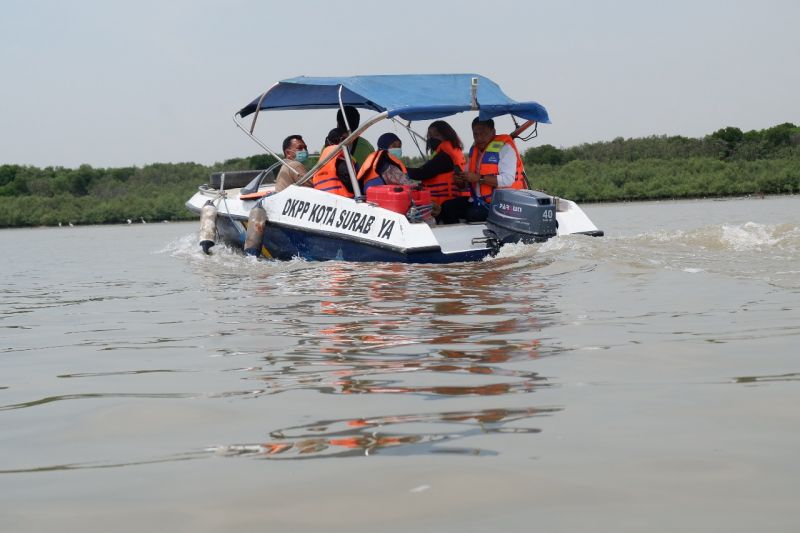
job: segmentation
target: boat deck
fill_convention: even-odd
[[[432,229],[441,247],[442,253],[450,253],[482,249],[486,248],[483,231],[487,226],[483,223],[440,225]],[[482,241],[474,244],[472,243],[473,239],[481,239]]]

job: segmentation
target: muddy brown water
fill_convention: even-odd
[[[255,261],[219,246],[208,258],[198,251],[195,222],[0,231],[0,495],[0,529],[5,532],[74,531],[512,531],[797,531],[800,527],[800,410],[800,196],[774,198],[587,205],[584,210],[608,235],[603,238],[572,237],[505,249],[500,257],[477,263],[436,266]]]

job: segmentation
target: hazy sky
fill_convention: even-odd
[[[122,166],[164,162],[194,161],[205,164],[258,153],[262,150],[235,127],[231,115],[278,80],[300,75],[317,76],[369,74],[475,72],[493,79],[515,100],[535,100],[547,107],[553,124],[540,126],[538,139],[522,145],[521,150],[541,144],[568,146],[601,140],[664,134],[700,137],[726,125],[758,130],[788,121],[800,124],[800,2],[794,0],[714,1],[449,1],[445,0],[355,1],[155,0],[0,0],[0,164]],[[298,132],[316,149],[334,124],[335,111],[267,112],[260,117],[258,135],[277,151],[285,135]],[[449,119],[467,144],[472,143],[468,123],[475,114],[467,113]],[[392,126],[379,124],[364,135],[373,142]],[[501,119],[498,130],[510,131],[510,119]]]

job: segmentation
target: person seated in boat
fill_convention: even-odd
[[[300,135],[290,135],[283,140],[283,152],[286,165],[282,165],[276,178],[275,187],[275,192],[278,192],[297,182],[304,176],[307,171],[303,163],[307,160],[308,155],[307,146],[303,139]],[[301,185],[308,186],[312,186],[311,181],[306,181]]]
[[[463,144],[455,130],[446,121],[438,120],[431,123],[428,128],[426,144],[433,157],[419,168],[408,168],[408,176],[412,179],[421,182],[424,188],[430,190],[432,199],[435,205],[434,212],[442,211],[436,216],[439,222],[446,224],[459,222],[458,217],[447,216],[444,206],[460,195],[469,193],[458,189],[455,179],[455,171],[463,169],[466,165],[463,150]]]
[[[344,150],[338,152],[336,156],[322,166],[313,177],[312,182],[314,188],[342,196],[350,198],[354,197],[353,187],[347,167]],[[320,161],[327,157],[348,135],[346,130],[338,128],[333,128],[328,134],[325,140],[325,146],[320,155]]]
[[[410,185],[415,183],[406,176],[407,170],[405,165],[401,159],[402,155],[402,140],[392,132],[381,135],[377,140],[378,150],[368,155],[358,173],[358,180],[364,195],[370,186],[391,184],[398,185]]]
[[[443,207],[443,217],[464,219],[468,222],[479,222],[487,219],[493,191],[498,188],[528,189],[522,160],[513,140],[509,135],[497,135],[493,119],[481,121],[477,116],[472,123],[474,145],[469,149],[467,169],[463,171],[454,173],[456,182],[469,187],[469,194],[461,196]]]
[[[336,122],[337,120],[337,128],[349,132],[355,131],[360,126],[360,112],[353,106],[344,106],[344,115],[341,108],[337,111]],[[352,157],[359,167],[363,164],[367,156],[371,153],[375,152],[375,148],[370,142],[363,138],[357,137],[353,142],[349,148]]]

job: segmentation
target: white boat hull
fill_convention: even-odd
[[[380,261],[423,263],[447,263],[479,260],[495,252],[498,248],[484,236],[485,224],[478,223],[430,226],[423,222],[412,223],[405,216],[370,203],[362,202],[306,187],[293,186],[258,199],[239,199],[239,189],[226,190],[202,189],[187,202],[187,207],[198,214],[210,199],[217,208],[217,227],[220,238],[228,244],[239,247],[244,246],[248,216],[251,210],[259,201],[267,214],[261,253],[265,256],[278,259],[302,258],[310,260]],[[559,199],[556,215],[559,235],[570,233],[602,234],[574,202]]]

